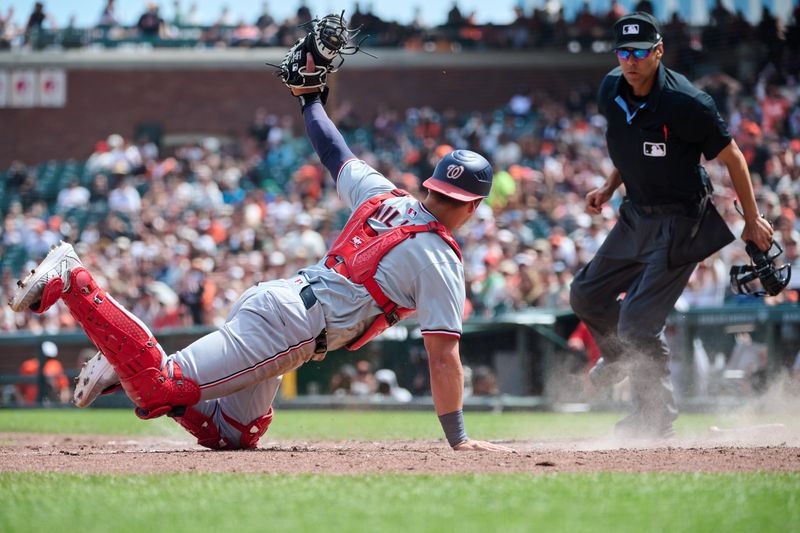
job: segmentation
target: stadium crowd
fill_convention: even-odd
[[[28,268],[61,238],[74,242],[80,255],[116,298],[154,328],[219,324],[239,294],[256,282],[291,275],[301,267],[321,258],[346,218],[331,181],[312,152],[295,112],[276,117],[258,109],[238,140],[224,142],[211,138],[164,153],[146,139],[125,139],[116,133],[98,142],[86,161],[61,165],[63,187],[48,195],[41,185],[41,170],[16,163],[4,174],[2,243],[3,255],[0,297],[9,298],[19,269]],[[486,154],[496,168],[493,194],[459,235],[467,278],[467,315],[485,317],[532,306],[559,309],[568,308],[568,287],[575,272],[590,259],[615,221],[620,195],[597,217],[584,213],[584,194],[601,183],[612,168],[605,146],[603,117],[597,113],[593,90],[577,87],[565,98],[554,98],[543,92],[519,93],[496,112],[463,114],[429,109],[383,110],[368,123],[359,120],[346,100],[332,111],[355,153],[403,188],[417,194],[439,157],[452,147],[466,147]],[[800,262],[800,102],[797,85],[789,78],[777,78],[774,69],[766,67],[752,87],[720,73],[696,81],[715,97],[750,165],[760,208],[774,225],[789,262]],[[731,264],[747,262],[740,241],[698,267],[682,299],[682,306],[714,306],[729,298],[727,270]],[[58,305],[43,316],[14,314],[4,306],[0,330],[53,331],[74,326],[68,313]],[[724,167],[713,162],[706,165],[716,186],[717,205],[737,235],[743,222],[734,209],[734,195]],[[782,298],[795,298],[791,290]]]
[[[89,28],[76,27],[74,16],[65,24],[49,14],[44,2],[37,2],[31,14],[24,20],[10,7],[0,15],[0,49],[78,48],[90,45],[115,46],[122,44],[145,44],[149,46],[243,47],[290,46],[304,31],[298,26],[309,21],[316,15],[301,1],[295,16],[282,21],[276,20],[271,14],[268,2],[264,2],[260,15],[254,20],[235,20],[229,8],[225,6],[214,20],[200,20],[196,1],[187,7],[179,0],[172,0],[171,18],[162,17],[159,2],[149,2],[134,25],[125,25],[119,16],[115,0],[107,0],[95,25]],[[530,9],[514,6],[510,24],[479,24],[475,12],[464,12],[455,0],[440,25],[434,26],[421,19],[419,7],[414,10],[411,23],[403,24],[382,19],[373,12],[371,3],[356,3],[346,12],[352,27],[362,27],[362,35],[369,35],[368,45],[431,51],[470,48],[508,49],[562,49],[567,45],[571,51],[606,51],[611,38],[610,32],[613,22],[628,11],[623,3],[637,11],[654,12],[654,3],[649,0],[634,2],[609,1],[608,9],[591,10],[591,3],[572,0],[550,0]],[[791,20],[781,20],[765,5],[757,24],[752,24],[743,13],[728,11],[720,1],[708,13],[709,25],[692,29],[676,10],[664,24],[665,37],[689,66],[700,54],[736,50],[747,51],[759,46],[768,47],[771,57],[781,57],[787,50],[796,52],[800,43],[800,7],[796,7]],[[580,5],[573,17],[566,18],[564,5]],[[672,65],[680,70],[683,65]]]

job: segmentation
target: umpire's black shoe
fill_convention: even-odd
[[[601,357],[591,369],[588,374],[589,379],[593,386],[597,388],[608,388],[622,381],[628,374],[627,370],[621,362],[607,362]]]

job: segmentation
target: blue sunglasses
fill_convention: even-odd
[[[632,56],[637,60],[642,60],[648,57],[654,48],[655,47],[648,49],[633,49],[627,48],[617,49],[616,52],[617,58],[621,60],[628,60]]]

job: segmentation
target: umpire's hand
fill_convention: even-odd
[[[611,198],[614,192],[615,191],[611,190],[604,186],[590,191],[586,196],[586,206],[585,210],[588,214],[595,215],[601,214],[603,205]]]
[[[503,446],[484,441],[468,439],[467,441],[460,443],[452,448],[456,451],[489,451],[493,452],[516,453],[516,450]]]
[[[744,228],[741,237],[744,242],[751,241],[762,251],[766,251],[771,247],[772,243],[773,228],[765,218],[760,216],[750,220],[746,220]]]

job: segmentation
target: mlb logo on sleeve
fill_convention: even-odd
[[[624,25],[623,28],[622,34],[625,35],[638,35],[639,33],[639,25],[637,24],[627,24],[629,25]]]
[[[644,142],[643,149],[644,155],[650,157],[666,157],[666,143],[662,143]]]

